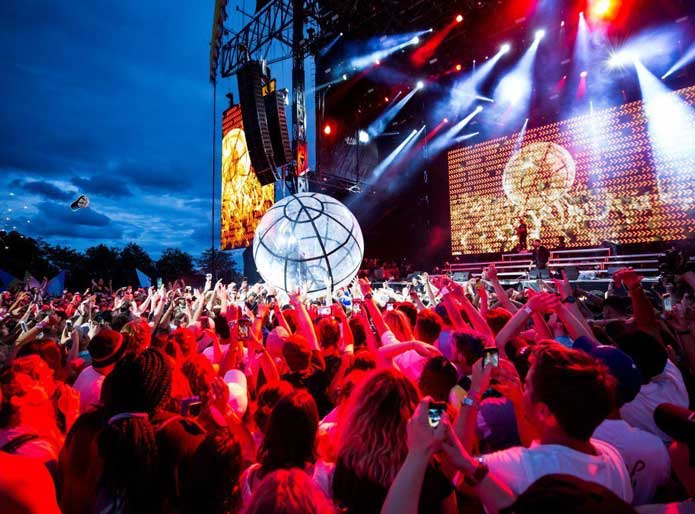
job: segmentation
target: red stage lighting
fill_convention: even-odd
[[[458,14],[455,19],[457,23],[461,23],[463,20],[463,15],[459,14]]]
[[[590,18],[594,20],[600,20],[607,21],[615,19],[617,12],[620,8],[621,0],[589,0],[589,8]]]
[[[462,69],[462,65],[460,64],[456,64],[455,67],[456,71],[461,71]]]
[[[325,135],[330,135],[332,132],[332,128],[330,124],[328,123],[327,123],[324,125],[323,132]]]

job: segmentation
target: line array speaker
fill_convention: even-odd
[[[267,121],[273,151],[275,166],[283,166],[292,160],[292,156],[287,121],[285,107],[285,92],[276,90],[266,95],[264,98]]]
[[[264,102],[262,92],[262,79],[263,71],[260,61],[249,61],[237,72],[238,87],[245,134],[251,162],[257,177],[262,186],[273,183],[279,178],[276,174],[276,169]]]

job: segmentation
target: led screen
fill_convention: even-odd
[[[256,228],[261,218],[274,203],[274,184],[261,186],[252,168],[244,131],[240,105],[235,105],[226,110],[223,115],[221,210],[221,250],[227,250],[247,247],[251,245]]]
[[[591,247],[605,241],[626,244],[654,241],[672,241],[695,237],[695,117],[692,109],[695,104],[695,86],[672,93],[660,106],[658,98],[654,103],[633,102],[544,126],[528,129],[524,135],[516,134],[450,150],[448,154],[448,166],[452,255],[512,251],[518,244],[515,229],[522,217],[528,226],[528,244],[536,236],[549,248],[557,247],[562,235],[568,247]]]

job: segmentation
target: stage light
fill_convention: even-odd
[[[475,111],[478,113],[482,112],[484,108],[482,108],[484,107],[479,105],[479,106],[476,107]]]
[[[459,14],[458,14],[455,19],[455,21],[458,23],[460,23],[464,20],[463,15]]]
[[[564,27],[565,26],[565,22],[563,19],[560,24],[561,27]]]
[[[613,18],[617,12],[621,0],[590,0],[589,5],[590,18],[605,20]]]
[[[332,129],[331,125],[327,123],[327,124],[324,125],[323,132],[325,135],[329,135],[332,133]]]
[[[462,69],[462,65],[457,63],[455,67],[456,71],[461,71]]]
[[[389,102],[389,97],[385,96],[387,97],[384,97],[384,101],[387,103]]]
[[[428,33],[432,33],[433,32],[433,28],[430,28],[428,31]]]
[[[443,118],[443,122],[446,123],[448,123],[449,119],[448,121],[448,118],[444,117],[446,118]]]
[[[342,77],[343,81],[347,81],[348,79],[348,78],[347,74],[343,74]]]
[[[637,55],[632,52],[624,50],[620,50],[622,51],[615,52],[611,54],[607,64],[609,68],[615,68],[624,67],[630,64],[634,64],[637,59]]]
[[[416,89],[423,89],[424,87],[424,82],[422,80],[418,80],[416,84]]]
[[[585,70],[580,73],[580,77],[585,78],[586,78],[588,74],[589,73]]]
[[[368,133],[367,132],[363,130],[359,130],[358,134],[358,138],[359,142],[365,144],[369,142],[370,141],[370,137]]]
[[[500,47],[500,51],[503,55],[504,54],[508,53],[511,49],[511,45],[509,43],[505,43]]]
[[[410,43],[413,45],[415,45],[419,44],[420,40],[421,39],[417,36],[415,36],[411,39]]]
[[[378,59],[377,58],[374,62],[375,65],[377,66],[381,64],[381,61]]]
[[[413,96],[416,94],[419,89],[415,87],[402,98],[395,103],[395,99],[400,95],[399,91],[394,98],[394,102],[389,106],[386,109],[380,116],[371,123],[367,129],[368,134],[372,137],[376,137],[384,131],[388,125]]]
[[[540,29],[535,32],[535,39],[537,40],[541,40],[545,37],[546,33],[544,29]]]

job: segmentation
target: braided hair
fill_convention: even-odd
[[[156,512],[162,501],[161,486],[158,479],[159,458],[155,430],[150,421],[151,416],[160,409],[169,396],[171,388],[171,370],[164,355],[156,349],[147,349],[139,355],[126,355],[105,379],[102,394],[103,410],[107,424],[100,434],[98,440],[99,451],[104,461],[104,469],[101,486],[111,499],[132,514]]]

